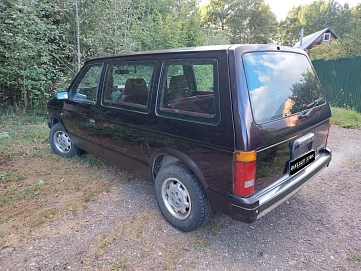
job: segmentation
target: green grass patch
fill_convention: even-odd
[[[32,199],[39,196],[41,192],[40,186],[37,184],[26,187],[20,187],[12,185],[7,187],[4,194],[2,196],[0,200],[0,207],[8,206],[9,205],[13,205],[17,204],[20,200],[28,199]]]
[[[76,156],[70,159],[65,159],[54,154],[51,149],[48,138],[49,132],[46,122],[46,118],[39,112],[29,112],[25,114],[19,110],[10,110],[5,111],[0,109],[0,248],[11,244],[23,239],[28,232],[35,231],[41,224],[50,222],[65,216],[73,215],[86,208],[88,203],[97,199],[99,194],[109,191],[109,183],[114,179],[114,174],[108,173],[112,168],[103,160],[86,154],[81,157]]]
[[[0,248],[5,247],[6,243],[6,241],[4,240],[0,240]]]
[[[42,123],[46,121],[46,108],[44,107],[39,108],[31,110],[27,110],[27,112],[22,108],[8,107],[6,108],[0,108],[0,123],[7,124],[16,125],[33,124],[37,124]]]
[[[350,253],[348,256],[349,260],[353,261],[354,262],[361,263],[361,254],[355,253]]]
[[[361,127],[361,114],[355,111],[355,110],[340,108],[335,107],[331,107],[332,115],[332,120],[333,124],[335,124],[344,128],[353,128],[360,129]]]
[[[4,217],[0,217],[0,224],[4,224],[10,221],[13,217],[13,215],[11,215]]]

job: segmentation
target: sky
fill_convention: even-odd
[[[278,0],[265,0],[266,3],[270,5],[271,9],[275,14],[276,15],[278,20],[281,20],[285,18],[289,10],[293,7],[306,4],[312,3],[314,0],[291,0],[286,1]],[[361,0],[345,0],[347,1],[339,0],[335,0],[339,3],[343,5],[347,2],[348,3],[350,7],[356,6],[359,3],[361,3]]]

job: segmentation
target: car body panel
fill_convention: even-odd
[[[303,51],[275,45],[228,45],[141,52],[93,59],[85,63],[84,68],[101,63],[103,67],[95,102],[85,102],[72,98],[72,91],[81,71],[68,90],[70,99],[59,100],[53,99],[48,103],[49,127],[57,122],[61,122],[76,145],[83,150],[91,152],[122,168],[148,180],[154,179],[160,168],[174,161],[182,161],[196,176],[201,183],[213,207],[235,219],[246,222],[252,222],[283,201],[330,163],[331,151],[326,148],[326,143],[331,112],[327,101],[315,105],[310,109],[262,123],[256,122],[251,102],[248,80],[244,66],[244,55],[253,52],[291,53],[304,56],[309,60]],[[213,71],[218,78],[217,85],[202,96],[208,99],[209,92],[215,94],[216,112],[212,118],[206,119],[201,113],[192,118],[182,118],[177,116],[179,109],[164,111],[161,106],[163,86],[171,82],[165,81],[168,62],[197,59],[214,60],[217,68]],[[104,103],[106,84],[108,78],[107,71],[110,62],[135,62],[141,60],[156,62],[152,82],[147,84],[148,92],[148,105],[141,107],[119,106]],[[254,193],[246,198],[234,194],[234,151],[250,152],[255,151],[257,155],[256,166],[256,181]],[[315,161],[291,174],[289,165],[311,151],[315,153]],[[190,72],[189,67],[183,66],[183,72]],[[188,99],[200,99],[192,96]]]

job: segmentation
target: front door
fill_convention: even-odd
[[[70,96],[69,100],[64,102],[63,115],[64,125],[75,145],[81,149],[96,154],[97,156],[104,157],[102,150],[98,133],[96,119],[99,113],[96,105],[98,96],[98,92],[102,69],[102,64],[102,63],[89,65],[83,68],[72,85],[69,92]]]

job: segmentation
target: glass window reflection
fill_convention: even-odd
[[[313,106],[315,100],[319,104],[324,103],[323,94],[321,88],[307,57],[296,53],[274,52],[257,52],[245,54],[243,58],[254,118],[257,123],[263,123],[288,116],[305,110]]]

